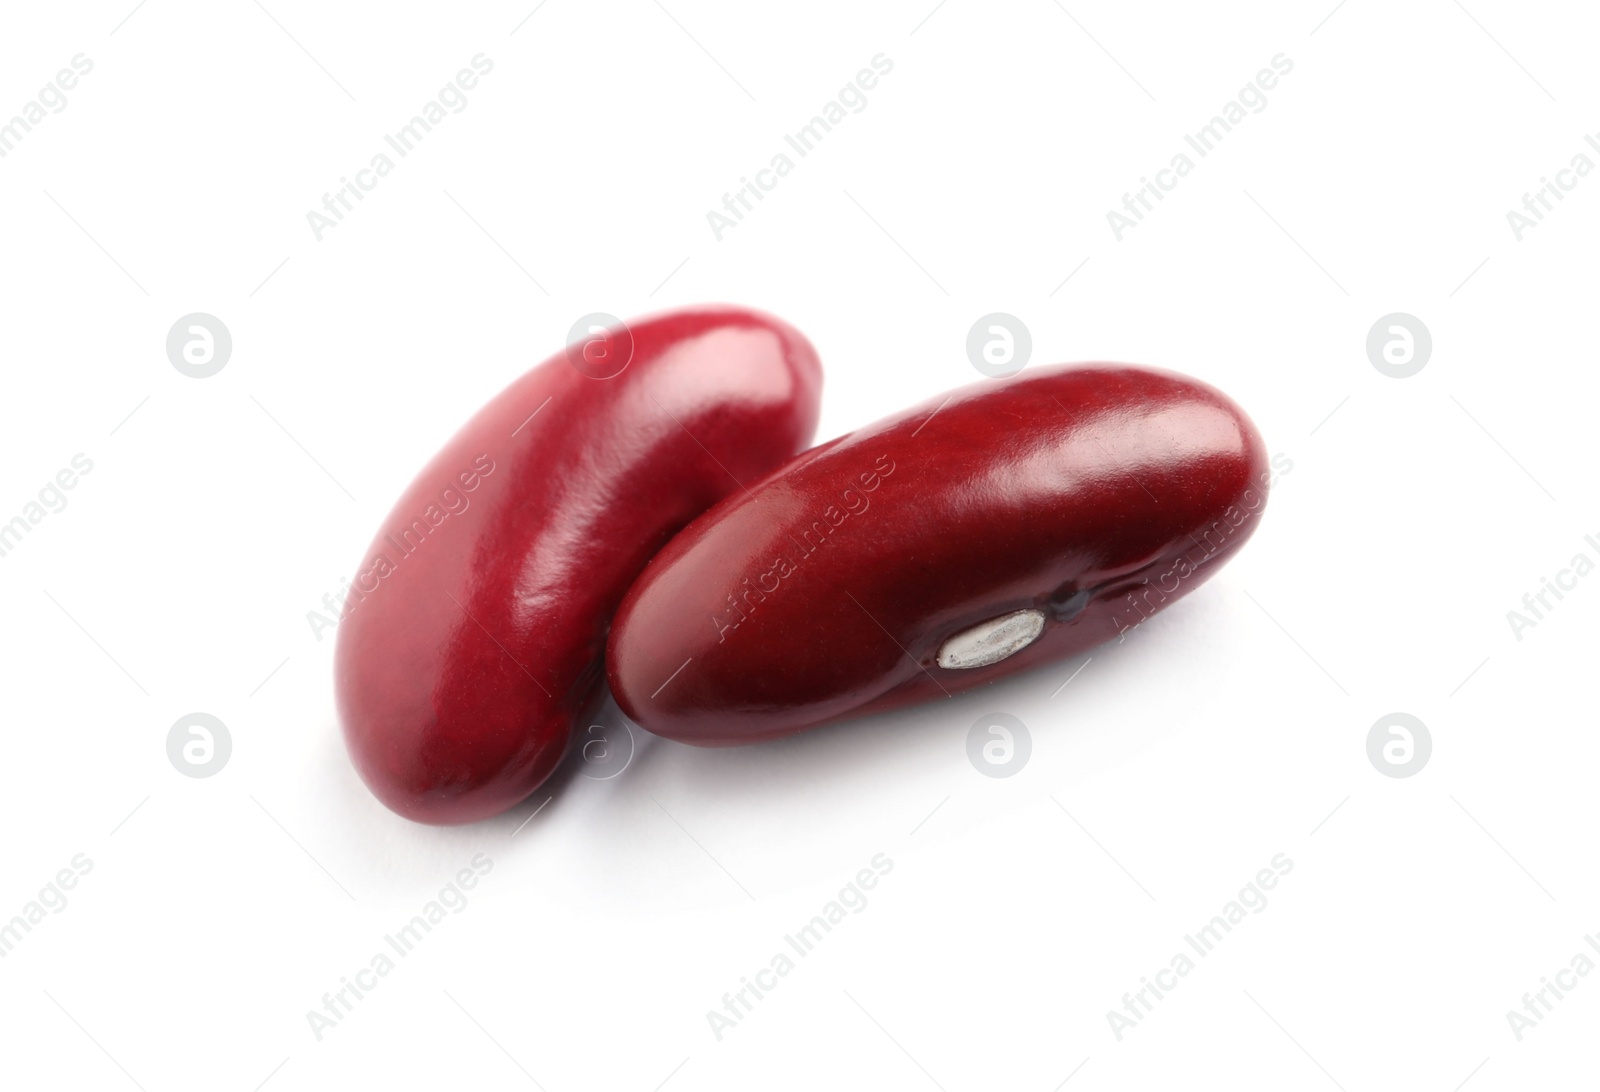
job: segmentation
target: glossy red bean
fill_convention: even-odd
[[[1202,583],[1252,535],[1263,510],[1270,473],[1260,436],[1240,408],[1213,387],[1175,374],[1134,366],[1096,364],[1029,369],[1012,380],[969,387],[800,454],[748,492],[735,493],[689,526],[652,561],[619,609],[607,649],[610,684],[623,711],[651,732],[687,742],[722,745],[780,737],[840,717],[937,698],[1113,640]]]
[[[568,745],[574,722],[601,689],[606,628],[623,594],[651,556],[690,520],[727,494],[775,467],[808,443],[815,427],[821,383],[816,353],[798,332],[777,320],[738,308],[709,308],[657,316],[592,342],[587,356],[559,354],[521,377],[474,416],[408,487],[378,532],[347,600],[336,651],[337,700],[348,750],[365,783],[391,810],[430,824],[466,822],[495,814],[521,801],[556,767]]]

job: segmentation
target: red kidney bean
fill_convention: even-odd
[[[735,493],[695,521],[655,558],[619,608],[608,645],[608,675],[619,706],[639,724],[657,734],[691,743],[723,745],[780,737],[838,718],[945,696],[1119,637],[1208,578],[1252,534],[1263,510],[1270,473],[1260,435],[1236,404],[1204,383],[1163,371],[1123,365],[1093,364],[1029,370],[1010,381],[973,386],[802,453],[748,492]]]
[[[770,317],[735,308],[708,308],[656,316],[558,355],[525,374],[479,411],[412,482],[381,527],[347,600],[336,652],[337,700],[349,753],[370,790],[394,812],[425,823],[460,823],[493,815],[523,800],[557,766],[568,746],[574,723],[601,691],[606,626],[627,588],[654,553],[695,516],[808,444],[817,419],[821,375],[814,349],[796,330]]]

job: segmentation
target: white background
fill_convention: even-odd
[[[1594,14],[1576,3],[1114,4],[1089,0],[764,6],[696,0],[344,6],[291,0],[7,5],[0,34],[0,119],[19,109],[80,52],[94,69],[0,164],[4,354],[0,523],[17,515],[78,452],[94,467],[0,564],[6,716],[0,921],[20,911],[79,853],[93,869],[0,963],[0,1071],[15,1086],[167,1089],[417,1087],[504,1089],[975,1088],[1516,1089],[1592,1083],[1600,975],[1590,976],[1518,1041],[1506,1017],[1600,932],[1593,669],[1600,577],[1586,577],[1518,640],[1506,613],[1593,545],[1594,261],[1600,178],[1588,177],[1519,242],[1505,217],[1599,132]],[[343,755],[331,695],[332,633],[316,639],[305,616],[351,572],[408,479],[477,406],[562,344],[575,318],[719,300],[771,309],[814,339],[827,372],[821,440],[977,378],[963,346],[977,316],[1005,310],[1030,326],[1037,362],[1108,358],[1176,367],[1230,392],[1291,463],[1251,544],[1209,585],[1114,648],[944,702],[764,746],[710,752],[641,737],[632,766],[611,781],[568,775],[500,819],[453,830],[407,824],[369,797]],[[319,243],[305,216],[480,52],[495,64],[468,99]],[[894,71],[720,243],[705,217],[880,52]],[[1294,71],[1120,243],[1105,217],[1281,52]],[[319,1042],[306,1018],[478,853],[493,869],[454,913]],[[1294,868],[1250,917],[1120,1041],[1106,1018],[1280,852]],[[880,852],[894,864],[868,900],[719,1040],[706,1018]],[[189,312],[214,313],[235,340],[223,372],[194,381],[167,362],[166,331]],[[213,778],[180,777],[165,753],[168,728],[194,710],[226,722],[234,753]],[[1391,311],[1425,321],[1435,350],[1418,376],[1390,380],[1367,360],[1367,331]],[[999,711],[1029,726],[1032,759],[1012,778],[982,777],[965,754],[969,727]],[[1367,758],[1368,729],[1395,710],[1427,724],[1434,753],[1420,774],[1387,778]]]

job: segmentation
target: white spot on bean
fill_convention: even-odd
[[[951,636],[942,643],[937,656],[938,666],[950,669],[969,669],[983,667],[1002,661],[1029,645],[1038,638],[1044,628],[1045,616],[1040,610],[1024,609],[987,620]]]

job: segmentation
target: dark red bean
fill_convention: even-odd
[[[367,786],[391,809],[416,821],[456,824],[492,815],[520,802],[556,767],[568,745],[574,722],[601,688],[606,627],[629,584],[673,534],[722,497],[770,470],[808,443],[816,423],[821,379],[816,353],[798,331],[769,317],[732,307],[671,313],[632,324],[627,333],[596,341],[587,355],[560,353],[514,382],[468,422],[411,484],[381,527],[361,567],[339,629],[336,662],[338,704],[348,750]]]
[[[737,492],[690,525],[653,560],[618,612],[607,651],[610,683],[622,710],[651,732],[687,742],[722,745],[780,737],[837,718],[943,696],[1110,641],[1198,586],[1247,540],[1261,519],[1270,472],[1260,436],[1238,405],[1203,383],[1171,373],[1126,365],[1093,364],[1030,369],[1012,380],[969,387],[800,454],[749,492]]]

